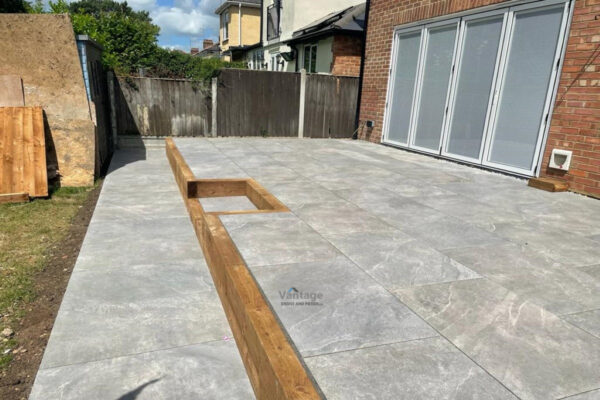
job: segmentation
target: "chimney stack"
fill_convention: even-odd
[[[190,51],[191,56],[192,55],[195,55],[199,53],[199,48],[195,47],[192,47]]]
[[[214,44],[213,40],[209,39],[204,39],[203,42],[203,49],[206,49],[213,46]]]

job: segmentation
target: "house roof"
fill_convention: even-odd
[[[347,8],[343,10],[331,13],[294,32],[290,42],[295,42],[319,36],[336,33],[360,34],[364,31],[366,3],[361,4]]]
[[[260,8],[261,6],[261,0],[240,0],[236,1],[230,0],[224,0],[220,6],[215,10],[215,14],[221,14],[223,11],[231,6],[237,6],[240,4],[243,6],[251,7],[256,8]]]
[[[216,44],[201,50],[193,56],[204,57],[213,54],[220,53],[220,47],[219,43],[216,43]]]

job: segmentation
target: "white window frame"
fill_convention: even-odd
[[[390,145],[467,163],[524,176],[539,176],[542,158],[541,153],[547,137],[562,68],[573,10],[574,0],[539,0],[537,1],[515,1],[471,10],[430,20],[401,26],[394,29],[390,59],[390,66],[381,142]],[[563,14],[554,62],[545,102],[543,123],[541,124],[531,169],[524,169],[488,161],[493,141],[491,130],[495,127],[498,105],[501,94],[499,87],[503,81],[506,65],[506,59],[511,41],[514,17],[515,12],[531,9],[541,9],[554,6],[564,4]],[[496,61],[492,91],[487,109],[485,127],[478,159],[452,154],[447,151],[448,142],[456,95],[456,86],[465,36],[466,21],[484,18],[504,14],[499,50]],[[435,151],[413,145],[420,103],[422,81],[429,29],[454,23],[456,19],[458,26],[453,55],[453,70],[451,74],[446,101],[446,110],[443,123],[439,150]],[[395,61],[399,43],[398,36],[421,30],[421,42],[417,65],[413,102],[411,108],[408,140],[404,143],[389,139],[391,105],[396,66]]]
[[[487,140],[484,148],[483,165],[516,173],[531,176],[539,174],[538,162],[542,151],[541,145],[545,140],[551,120],[551,116],[555,97],[555,91],[563,61],[562,57],[568,23],[569,16],[569,12],[572,2],[563,0],[549,0],[544,2],[544,6],[540,7],[538,3],[528,4],[516,7],[512,7],[509,11],[507,33],[508,38],[505,42],[497,86],[495,94],[495,99],[496,103],[492,110],[491,118],[486,135]],[[498,102],[502,97],[504,86],[504,75],[506,72],[508,54],[510,53],[510,47],[512,43],[512,36],[514,32],[514,13],[519,11],[536,10],[547,8],[553,8],[563,2],[563,15],[557,43],[558,43],[553,60],[553,66],[550,78],[542,115],[543,115],[539,130],[533,158],[530,169],[524,169],[493,162],[489,160],[491,155],[498,113]]]
[[[440,140],[435,150],[415,145],[416,135],[422,92],[423,79],[430,32],[433,29],[454,25],[456,26],[453,54],[452,62],[456,59],[457,44],[460,25],[459,26],[460,19],[455,18],[430,24],[423,25],[421,44],[418,65],[418,71],[415,84],[418,86],[413,99],[413,114],[411,114],[411,121],[408,142],[411,148],[430,154],[439,154],[440,150],[440,144],[442,143],[445,124],[447,118],[444,116],[440,133]],[[447,111],[450,90],[453,82],[453,74],[451,71],[449,78],[446,94],[445,109]]]
[[[411,138],[412,125],[414,120],[413,116],[415,109],[417,89],[421,57],[421,52],[419,53],[415,75],[415,81],[413,89],[413,99],[411,107],[409,126],[409,132],[406,142],[400,142],[389,139],[389,125],[390,115],[388,109],[392,102],[391,96],[393,92],[395,80],[397,64],[395,62],[398,50],[399,50],[399,41],[398,37],[405,34],[421,31],[419,50],[423,47],[423,43],[424,37],[421,26],[413,26],[413,27],[402,29],[396,29],[394,32],[392,50],[391,52],[390,69],[386,99],[383,130],[382,131],[382,142],[404,147],[405,145],[407,148]]]
[[[229,32],[230,14],[229,10],[225,10],[221,15],[222,15],[222,41],[228,41],[229,39]]]
[[[306,70],[307,73],[317,73],[317,65],[316,61],[318,58],[318,43],[313,43],[309,44],[305,44],[303,47],[302,56],[302,68],[305,68],[305,62],[306,50],[307,48],[311,49],[309,52],[310,58],[309,56],[309,60],[308,67],[309,65],[309,70]],[[310,71],[310,65],[311,67],[312,63],[312,50],[313,46],[315,49],[315,70],[314,72]]]
[[[441,152],[442,156],[476,164],[481,164],[483,157],[489,123],[495,98],[494,94],[498,77],[498,71],[500,67],[500,58],[502,54],[502,44],[504,41],[507,15],[505,9],[501,9],[469,15],[462,18],[459,33],[458,45],[454,62],[454,70],[453,83],[447,110],[447,123],[443,132]],[[450,134],[456,101],[456,94],[458,79],[462,65],[462,60],[464,43],[466,39],[466,26],[469,21],[490,19],[500,15],[503,15],[503,24],[501,30],[498,49],[495,63],[493,80],[492,81],[484,125],[484,130],[477,159],[448,152]]]

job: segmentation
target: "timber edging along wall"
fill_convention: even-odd
[[[171,138],[166,138],[166,151],[168,159],[181,192],[208,265],[253,389],[258,399],[322,399],[320,392],[311,378],[259,288],[258,285],[221,222],[219,215],[226,214],[285,212],[290,210],[252,179],[196,179]],[[197,198],[206,197],[239,196],[246,195],[259,210],[252,211],[216,212],[206,213]]]

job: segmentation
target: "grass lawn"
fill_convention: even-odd
[[[49,199],[39,199],[26,203],[0,204],[0,331],[10,328],[16,331],[18,321],[23,317],[29,303],[35,299],[34,276],[45,268],[51,249],[65,237],[73,218],[86,199],[93,188],[67,188],[55,190]],[[1,337],[0,342],[0,369],[5,367],[11,360],[10,350],[18,346],[14,339]]]

